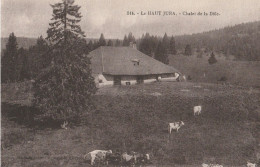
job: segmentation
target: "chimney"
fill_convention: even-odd
[[[136,47],[136,43],[134,42],[130,42],[129,45],[129,47],[136,49],[138,49]]]

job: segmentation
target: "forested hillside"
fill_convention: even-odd
[[[256,60],[259,61],[260,59],[259,52],[260,54],[260,21],[256,21],[258,22],[245,23],[217,30],[212,30],[212,31],[195,34],[189,35],[183,35],[175,37],[176,43],[176,47],[179,50],[183,50],[187,44],[191,45],[193,52],[194,52],[203,48],[212,51],[221,52],[227,55],[234,55],[237,60],[248,60],[252,61]]]

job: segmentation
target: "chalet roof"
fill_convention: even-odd
[[[139,51],[133,48],[129,47],[118,47],[102,46],[87,54],[89,55],[87,56],[91,58],[91,64],[92,72],[95,74],[100,73],[114,75],[140,75],[159,74],[163,74],[179,72],[179,71],[172,67],[164,64],[158,61],[151,57],[146,55]],[[134,62],[139,62],[139,65],[138,63]]]

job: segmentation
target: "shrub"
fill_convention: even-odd
[[[210,65],[217,63],[217,61],[213,52],[212,51],[210,58],[209,57],[208,61]]]
[[[223,76],[217,81],[227,81],[227,77]]]
[[[191,76],[189,75],[188,74],[187,80],[192,80]]]

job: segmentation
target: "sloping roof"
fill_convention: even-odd
[[[152,58],[133,48],[129,47],[116,47],[102,46],[89,53],[88,55],[91,59],[91,64],[93,73],[101,73],[113,75],[140,75],[159,74],[174,73],[179,71],[170,66],[164,64]],[[134,65],[134,62],[139,62],[139,65]]]

